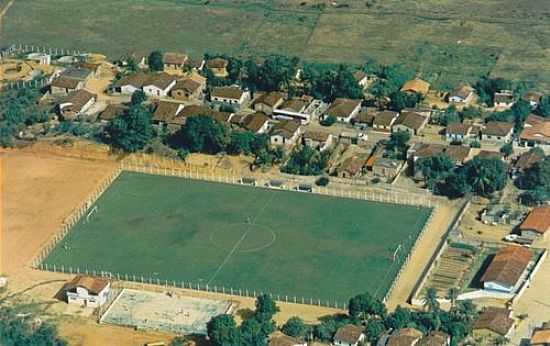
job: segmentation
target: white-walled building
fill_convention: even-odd
[[[339,328],[336,333],[333,340],[334,345],[339,346],[356,346],[360,343],[365,340],[366,336],[363,332],[362,328],[352,324],[348,324]]]
[[[106,279],[80,275],[75,277],[72,281],[67,284],[66,289],[67,301],[71,304],[77,304],[89,307],[98,307],[104,304],[107,300],[110,290],[110,281]]]

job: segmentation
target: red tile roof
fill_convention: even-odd
[[[550,206],[546,206],[542,207],[538,207],[533,209],[519,227],[521,231],[528,230],[534,231],[541,234],[548,232],[550,229]]]
[[[482,277],[480,282],[494,282],[509,286],[514,286],[518,281],[532,258],[532,252],[528,249],[520,246],[510,245],[498,251],[492,260]]]

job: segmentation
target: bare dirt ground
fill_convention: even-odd
[[[66,148],[52,147],[48,144],[39,143],[36,150],[30,149],[2,151],[0,155],[2,159],[3,207],[4,220],[1,242],[3,264],[2,271],[9,279],[8,295],[23,302],[35,302],[45,307],[45,314],[52,317],[59,325],[61,335],[67,339],[71,345],[138,345],[147,342],[168,340],[174,335],[137,331],[127,328],[97,324],[93,317],[85,318],[74,314],[67,304],[55,298],[63,286],[73,276],[65,274],[37,271],[30,268],[31,261],[41,248],[58,229],[65,217],[107,177],[118,165],[116,158],[109,156],[104,148],[89,148],[85,143]],[[280,303],[281,312],[275,316],[277,324],[282,324],[291,316],[300,316],[310,323],[314,323],[322,316],[339,312],[340,310],[296,304],[284,304]],[[213,299],[233,300],[238,304],[237,321],[254,309],[254,298],[231,297],[211,293],[182,290],[181,294]],[[162,287],[151,286],[143,288],[151,290],[162,290]],[[85,151],[86,155],[80,155],[78,151]],[[85,159],[79,156],[93,157],[93,159]]]
[[[387,301],[388,309],[392,310],[399,305],[404,305],[408,299],[420,277],[421,273],[428,264],[433,253],[451,223],[453,218],[458,211],[458,206],[450,203],[442,203],[436,210],[428,227],[423,235],[417,242],[416,248],[411,254],[411,258],[404,269]]]

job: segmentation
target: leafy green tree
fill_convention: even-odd
[[[367,340],[372,344],[370,345],[375,345],[378,341],[380,337],[385,330],[384,323],[378,320],[372,320],[367,324],[366,333]]]
[[[285,166],[280,169],[286,173],[304,175],[317,175],[321,174],[328,164],[328,159],[330,154],[326,151],[321,153],[319,151],[307,146],[303,146],[293,152],[290,157]]]
[[[468,182],[465,175],[459,170],[447,175],[443,181],[443,182],[437,184],[434,191],[438,194],[446,196],[452,199],[461,197],[471,192],[471,187]]]
[[[538,114],[544,117],[550,117],[550,95],[546,95],[542,97],[539,104],[537,108],[537,114]]]
[[[461,119],[459,113],[454,105],[452,105],[446,109],[440,116],[439,120],[439,124],[443,126],[448,126],[449,124],[456,123],[460,123]]]
[[[153,71],[163,71],[164,69],[163,53],[158,50],[156,50],[151,52],[148,58],[148,64],[149,68]]]
[[[311,85],[311,93],[314,97],[322,99],[326,102],[331,102],[338,98],[345,98],[358,99],[362,97],[362,91],[349,68],[345,65],[338,65],[336,69],[332,69],[324,71],[317,77],[313,76],[308,78],[315,78],[309,81]]]
[[[211,154],[215,154],[224,150],[230,141],[229,129],[226,126],[207,116],[196,116],[188,119],[184,127],[180,131],[179,137],[180,135],[184,148],[186,148],[192,152],[201,152]]]
[[[395,311],[387,316],[385,320],[385,325],[387,328],[398,329],[404,328],[409,325],[412,321],[412,314],[409,309],[398,306]]]
[[[479,141],[475,140],[471,142],[470,145],[471,148],[481,148],[481,143]]]
[[[329,127],[336,123],[337,119],[335,116],[329,115],[321,120],[320,123],[323,126]]]
[[[267,345],[267,340],[268,334],[266,334],[261,323],[257,320],[252,318],[253,319],[247,319],[242,322],[240,329],[241,341],[242,345],[253,346],[263,346]]]
[[[275,300],[268,294],[264,294],[257,297],[255,305],[256,305],[255,316],[256,320],[262,321],[271,320],[276,313],[281,310],[277,307]]]
[[[429,312],[438,312],[440,308],[440,305],[437,299],[437,292],[435,288],[434,287],[431,287],[427,288],[422,298],[425,309]]]
[[[472,187],[472,191],[481,196],[488,196],[495,192],[503,189],[507,180],[507,168],[504,162],[497,158],[482,158],[476,157],[469,161],[462,167],[468,184]]]
[[[517,181],[519,187],[523,189],[532,190],[537,189],[543,189],[550,192],[550,156],[545,156],[543,159],[538,161],[525,171],[525,173],[520,176]]]
[[[134,152],[143,149],[148,142],[153,138],[154,133],[151,121],[152,115],[150,110],[141,105],[135,105],[129,108],[127,113],[113,120],[106,129],[108,135],[113,146],[128,152]]]
[[[228,153],[235,155],[242,154],[248,154],[252,153],[253,149],[253,144],[256,139],[255,134],[249,131],[233,131],[231,134],[230,141],[228,147]]]
[[[28,321],[23,318],[18,316],[15,310],[11,308],[4,307],[0,309],[0,344],[8,346],[64,346],[68,345],[67,342],[59,337],[56,328],[52,325],[46,322],[42,323],[37,327],[30,325]]]
[[[306,325],[302,319],[298,317],[291,317],[282,327],[282,332],[287,335],[294,337],[304,337],[308,329]]]
[[[408,143],[411,137],[409,132],[402,131],[398,131],[392,133],[386,147],[385,156],[392,157],[398,159],[402,159],[402,160],[406,159],[406,155],[408,147]]]
[[[537,187],[533,189],[526,191],[520,195],[520,199],[521,203],[529,206],[533,206],[540,205],[550,200],[550,190],[546,188],[542,187]]]
[[[482,116],[482,112],[480,108],[472,106],[466,106],[468,107],[464,107],[460,113],[461,120],[462,119],[472,119],[479,118]]]
[[[14,140],[13,136],[15,131],[14,127],[7,122],[3,121],[4,122],[0,122],[0,147],[9,147],[13,146],[14,142]]]
[[[240,332],[232,315],[223,314],[213,317],[207,324],[207,334],[211,343],[215,346],[241,346]]]
[[[519,132],[523,127],[525,121],[531,112],[531,107],[529,102],[521,99],[514,103],[511,109],[515,126],[515,130]]]
[[[147,99],[147,95],[141,90],[137,90],[132,94],[131,98],[130,105],[133,106],[142,104]]]
[[[500,153],[501,153],[506,157],[508,157],[512,155],[513,153],[513,145],[510,143],[506,143],[508,144],[504,144],[500,149]]]
[[[448,290],[445,298],[449,300],[451,305],[451,309],[453,309],[455,307],[458,296],[460,292],[458,288],[454,287],[450,287]]]
[[[399,91],[396,91],[389,96],[391,100],[389,109],[399,112],[406,108],[412,108],[416,106],[422,99],[422,95],[415,93],[407,93]]]
[[[495,104],[493,98],[495,93],[501,90],[506,90],[512,89],[512,84],[510,81],[500,78],[493,79],[486,77],[482,77],[474,86],[477,94],[481,102],[486,104],[491,107]]]
[[[348,312],[350,316],[359,319],[366,320],[373,316],[378,317],[385,317],[387,311],[385,306],[383,302],[378,299],[374,297],[369,293],[363,293],[355,296],[351,298],[348,304]]]
[[[427,186],[433,191],[436,187],[436,186],[446,179],[447,175],[451,173],[455,166],[454,162],[450,158],[447,154],[439,154],[419,159],[416,163],[415,163],[426,181]]]

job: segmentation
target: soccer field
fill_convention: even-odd
[[[43,264],[77,268],[81,271],[105,271],[139,277],[197,284],[270,293],[285,296],[343,303],[352,295],[367,291],[383,298],[391,285],[405,258],[430,215],[432,209],[330,197],[307,193],[274,190],[124,172],[120,176],[96,203],[98,209],[88,218],[84,217],[47,257]],[[394,262],[394,253],[401,244]]]

